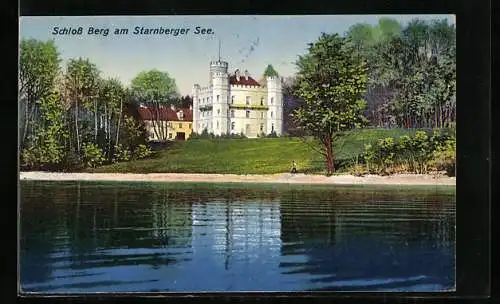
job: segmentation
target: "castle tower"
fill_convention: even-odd
[[[193,116],[192,131],[195,133],[201,133],[202,130],[199,130],[199,107],[200,91],[200,87],[198,84],[194,84],[192,92],[193,104],[192,114]]]
[[[220,60],[210,62],[210,71],[211,77],[210,81],[212,88],[212,131],[214,135],[222,135],[228,133],[229,129],[229,92],[230,88],[229,86],[228,63]]]
[[[268,105],[269,109],[267,115],[267,134],[271,134],[274,130],[278,136],[281,135],[283,126],[283,98],[281,76],[267,76],[266,78],[268,94]]]

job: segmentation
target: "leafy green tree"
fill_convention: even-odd
[[[44,97],[40,101],[40,121],[35,126],[34,132],[31,136],[30,143],[22,153],[22,159],[24,164],[30,168],[47,169],[54,169],[61,165],[66,153],[64,146],[64,142],[68,137],[68,133],[65,127],[63,116],[64,116],[64,110],[60,95],[56,93],[53,93]]]
[[[320,145],[318,150],[326,159],[327,168],[329,175],[335,171],[334,160],[333,142],[335,137],[350,129],[361,126],[364,122],[364,118],[362,112],[366,106],[366,102],[361,99],[366,90],[367,76],[367,70],[366,63],[354,54],[352,46],[348,44],[346,39],[336,34],[331,35],[323,33],[317,41],[309,45],[307,54],[299,57],[297,64],[299,71],[297,77],[297,95],[304,100],[304,104],[294,112],[294,117],[300,126],[308,130],[318,141]]]
[[[81,149],[81,126],[79,122],[81,114],[80,111],[80,106],[84,111],[85,116],[89,117],[89,112],[94,114],[94,141],[97,141],[97,105],[98,91],[100,79],[99,76],[100,72],[95,64],[91,63],[88,59],[78,58],[80,59],[70,59],[67,65],[65,77],[65,84],[70,104],[74,111],[74,128],[77,154],[80,155]]]
[[[430,23],[416,19],[408,24],[400,37],[394,37],[378,47],[376,64],[377,76],[374,80],[379,86],[391,87],[393,94],[388,98],[390,113],[398,125],[409,128],[418,127],[442,127],[454,121],[455,109],[455,83],[456,76],[454,28],[445,21],[434,21]]]
[[[21,129],[20,131],[21,145],[24,146],[24,141],[34,129],[37,121],[38,104],[40,103],[41,99],[47,97],[54,88],[56,77],[60,69],[60,56],[53,40],[44,42],[36,39],[29,39],[23,38],[20,43],[19,66],[19,85],[18,90],[22,116],[20,116],[22,120],[19,125]]]
[[[100,113],[103,113],[104,120],[100,128],[104,131],[105,151],[108,156],[109,161],[112,157],[111,148],[119,145],[119,136],[123,113],[123,104],[125,99],[127,99],[127,91],[123,86],[121,82],[117,79],[110,78],[102,81],[99,88],[99,97]],[[114,144],[111,143],[114,139]]]
[[[179,98],[178,88],[174,79],[170,77],[168,73],[154,69],[152,70],[139,73],[132,81],[131,86],[132,93],[135,100],[138,104],[143,104],[147,106],[151,113],[152,119],[151,123],[157,138],[163,140],[167,140],[167,126],[161,119],[162,108],[171,105],[175,105]]]

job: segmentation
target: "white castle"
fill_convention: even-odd
[[[210,77],[208,86],[202,87],[196,83],[193,88],[193,132],[201,133],[205,130],[215,135],[234,134],[243,134],[247,137],[254,138],[262,134],[270,134],[274,132],[278,135],[282,134],[283,118],[283,106],[282,79],[278,76],[267,77],[259,83],[245,71],[242,76],[238,69],[231,76],[228,72],[228,63],[220,60],[210,62]]]

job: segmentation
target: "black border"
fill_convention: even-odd
[[[490,294],[490,219],[491,131],[490,102],[491,98],[490,43],[490,0],[461,1],[377,1],[373,0],[357,1],[342,1],[324,0],[320,2],[290,3],[267,0],[262,2],[250,1],[208,1],[197,3],[176,0],[172,1],[164,1],[156,0],[104,2],[100,1],[21,0],[19,15],[142,15],[225,14],[243,15],[254,14],[404,14],[456,14],[458,51],[457,56],[458,143],[457,192],[457,260],[456,293],[403,293],[351,293],[341,294],[329,293],[315,294],[307,293],[277,294],[286,296],[307,295],[324,299],[330,297],[346,300],[361,296],[365,299],[386,300],[397,300],[401,297],[410,297],[414,300],[432,295],[438,298],[450,297],[484,298]],[[242,300],[249,296],[257,296],[262,299],[275,294],[250,294],[233,293],[229,294],[199,294],[195,298],[213,299],[222,296],[221,300],[234,296]],[[11,110],[3,113],[18,113],[15,101],[17,93],[13,84],[13,96],[4,101],[1,106],[13,106]],[[110,298],[102,296],[87,296],[83,299],[96,300]],[[44,300],[55,301],[62,298],[48,297]],[[12,163],[17,163],[17,153],[13,151],[14,159]],[[35,298],[27,297],[19,300],[29,301]],[[18,134],[12,125],[11,134]],[[17,207],[11,206],[17,217]],[[17,61],[13,68],[17,70]],[[17,41],[15,50],[17,58]],[[169,295],[179,300],[175,295]],[[5,116],[17,117],[9,114]]]

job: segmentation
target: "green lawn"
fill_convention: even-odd
[[[309,173],[324,173],[324,161],[321,155],[313,150],[309,144],[298,138],[283,138],[241,139],[196,139],[183,142],[177,142],[168,149],[155,152],[151,158],[142,160],[119,163],[88,170],[90,172],[143,173],[221,173],[244,174],[269,174],[290,172],[292,160],[296,160],[298,172]],[[389,137],[397,137],[415,132],[410,130],[392,129],[388,130],[378,129],[355,130],[335,142],[334,152],[338,162],[354,158],[363,151],[364,144],[373,142],[380,138]]]

